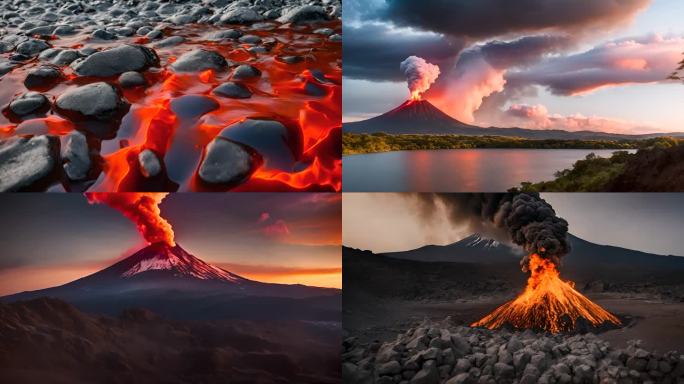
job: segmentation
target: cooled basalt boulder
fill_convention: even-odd
[[[150,67],[159,65],[159,58],[154,50],[141,45],[126,44],[110,49],[94,53],[86,58],[74,62],[70,65],[79,76],[102,77],[108,77],[117,75],[131,71],[140,71],[145,70]]]
[[[49,135],[43,135],[30,138],[22,137],[14,138],[0,142],[0,192],[16,191],[31,187],[44,181],[49,178],[58,163],[59,149],[59,141],[57,137]]]
[[[205,154],[199,169],[198,174],[201,180],[209,184],[232,185],[238,184],[246,180],[253,171],[257,162],[255,157],[245,148],[241,145],[220,137],[217,137],[208,144],[205,150]]]
[[[71,89],[60,95],[56,101],[56,106],[59,111],[69,117],[73,117],[103,121],[107,121],[113,118],[129,105],[123,101],[114,87],[107,83],[103,82],[98,82]]]
[[[203,49],[196,49],[181,55],[171,66],[172,69],[179,72],[200,72],[209,69],[220,71],[226,69],[228,63],[225,58],[218,53],[214,51]]]

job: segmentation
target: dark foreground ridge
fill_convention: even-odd
[[[29,301],[0,305],[0,383],[56,383],[166,383],[170,384],[191,383],[223,383],[229,377],[231,383],[254,383],[257,377],[259,383],[338,383],[340,375],[339,346],[341,342],[339,324],[292,321],[261,321],[227,320],[205,321],[176,321],[162,318],[145,309],[128,309],[114,317],[89,315],[60,300],[42,298]]]
[[[530,139],[557,139],[580,140],[637,140],[665,136],[684,137],[684,132],[672,133],[660,133],[637,135],[628,135],[591,131],[540,130],[520,128],[505,128],[491,127],[485,128],[467,124],[453,118],[436,107],[426,100],[407,101],[393,110],[367,120],[342,124],[344,133],[369,134],[383,132],[390,134],[441,134],[464,135],[487,135],[520,137]]]

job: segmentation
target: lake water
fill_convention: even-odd
[[[573,163],[591,153],[604,157],[610,157],[615,150],[535,149],[459,149],[455,150],[429,150],[401,151],[343,156],[343,191],[381,191],[400,192],[404,191],[425,192],[502,192],[519,185],[524,181],[536,182],[552,180],[556,171],[570,168]]]

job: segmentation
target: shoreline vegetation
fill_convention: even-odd
[[[630,153],[626,151],[617,151],[609,158],[599,157],[592,153],[574,163],[572,167],[555,173],[556,179],[537,183],[522,182],[520,188],[513,188],[525,192],[625,192],[636,191],[649,192],[653,191],[664,192],[684,190],[684,140],[667,137],[644,140],[636,153]]]
[[[392,135],[384,133],[363,134],[343,133],[343,155],[363,154],[396,151],[419,150],[477,149],[497,148],[524,149],[608,149],[623,150],[647,148],[657,146],[669,146],[682,140],[669,137],[664,137],[636,140],[576,140],[554,139],[530,139],[518,137],[496,136],[491,135],[483,136],[455,135],[404,134]]]

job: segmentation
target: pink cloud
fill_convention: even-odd
[[[268,221],[270,218],[270,214],[267,212],[262,212],[259,217],[258,222],[258,223],[262,223]]]
[[[684,49],[684,37],[664,37],[656,34],[612,41],[583,52],[571,55],[549,58],[527,69],[507,73],[506,78],[520,83],[541,85],[549,89],[552,93],[562,95],[576,95],[591,92],[601,88],[630,84],[665,82],[681,59],[681,54]]]
[[[261,229],[262,233],[263,233],[269,236],[286,236],[290,234],[290,231],[288,226],[284,220],[279,219],[273,223],[266,226]]]
[[[448,75],[448,84],[443,86],[431,93],[429,98],[435,105],[446,113],[459,120],[466,123],[474,123],[474,112],[480,108],[484,98],[494,93],[503,91],[506,82],[504,78],[505,70],[493,68],[483,57],[479,56],[469,60],[459,66]]]
[[[570,131],[596,131],[627,134],[634,133],[653,132],[658,129],[641,124],[615,119],[593,116],[585,116],[578,114],[566,116],[558,114],[550,114],[544,105],[540,105],[512,104],[505,112],[505,116],[512,120],[513,124],[527,128],[540,129],[560,129]]]

